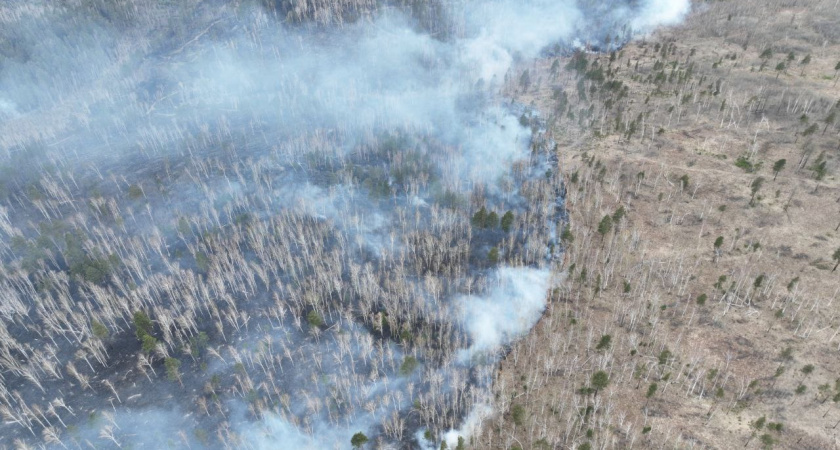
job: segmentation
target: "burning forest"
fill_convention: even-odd
[[[0,5],[0,409],[0,448],[349,448],[469,448],[469,437],[493,410],[492,385],[500,354],[537,322],[560,277],[561,234],[567,220],[559,149],[535,109],[505,100],[501,90],[543,81],[510,74],[544,52],[570,52],[587,45],[608,50],[655,26],[679,20],[688,2],[637,1],[291,1],[11,0]]]

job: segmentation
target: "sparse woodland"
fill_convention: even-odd
[[[546,115],[567,185],[569,228],[561,235],[566,246],[564,283],[551,294],[548,310],[534,330],[511,349],[495,378],[494,389],[499,413],[485,423],[483,435],[473,441],[477,448],[529,449],[574,448],[768,448],[835,449],[840,421],[840,279],[834,268],[840,259],[840,184],[840,87],[837,82],[840,59],[840,9],[834,1],[741,2],[699,2],[685,23],[608,53],[581,52],[568,57],[542,59],[519,67],[518,75],[511,76],[506,92],[520,101],[533,104]]]
[[[0,98],[0,448],[261,448],[277,446],[354,448],[559,449],[656,448],[834,448],[840,423],[840,184],[840,8],[835,0],[696,1],[685,23],[632,41],[639,12],[621,1],[578,1],[584,24],[576,32],[583,48],[548,41],[537,58],[510,51],[511,70],[487,79],[470,78],[487,61],[458,59],[476,49],[457,40],[476,32],[459,1],[193,0],[183,2],[80,0],[65,2],[8,2],[0,7],[0,81],[16,88]],[[394,11],[401,19],[378,20],[382,11]],[[528,21],[504,39],[530,30]]]

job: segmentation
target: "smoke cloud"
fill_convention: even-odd
[[[690,0],[646,0],[640,9],[637,16],[631,22],[634,29],[644,32],[649,32],[657,27],[673,25],[680,23],[689,12],[691,8]]]
[[[460,299],[458,303],[462,311],[462,320],[472,343],[469,352],[493,351],[500,348],[530,330],[542,314],[545,308],[550,276],[550,271],[527,268],[503,268],[498,270],[491,282],[492,286],[486,296],[468,296]]]

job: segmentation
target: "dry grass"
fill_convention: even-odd
[[[590,103],[578,99],[574,72],[550,73],[554,59],[542,60],[527,68],[539,83],[527,92],[511,83],[509,93],[549,115],[568,185],[571,229],[574,239],[567,252],[568,282],[553,294],[547,314],[531,334],[515,345],[496,377],[498,415],[485,424],[483,435],[474,439],[475,448],[576,448],[585,443],[598,448],[834,448],[840,413],[840,403],[834,403],[840,371],[840,274],[833,272],[832,253],[840,247],[840,195],[837,123],[823,123],[830,111],[839,111],[840,88],[834,82],[834,67],[840,60],[840,27],[840,9],[833,0],[806,2],[700,2],[684,26],[626,46],[610,66],[608,55],[587,55],[590,63],[596,58],[629,88],[625,97],[589,95]],[[576,393],[598,369],[610,373],[610,385],[598,395]],[[597,230],[600,219],[621,206],[628,212],[617,229],[602,236]],[[645,81],[659,60],[670,77],[672,60],[678,64],[674,80],[657,85]],[[553,90],[559,87],[568,93],[575,117],[559,116]],[[615,127],[616,116],[628,127],[633,118],[643,117],[631,137]],[[509,412],[513,404],[524,407],[526,418],[516,425]],[[749,173],[734,164],[742,156],[758,167]],[[820,181],[814,166],[822,153],[827,173]],[[773,163],[784,157],[788,162],[774,182]],[[751,186],[758,176],[765,178],[751,205]],[[609,349],[594,349],[602,335],[612,335]],[[713,241],[720,235],[724,238],[719,257],[715,257]],[[654,48],[674,44],[665,57]],[[581,122],[578,118],[592,105],[592,116]],[[770,422],[783,424],[781,431],[767,430]],[[653,382],[658,388],[649,400],[645,395]],[[774,53],[769,59],[759,57],[768,46]],[[802,133],[816,122],[818,129],[806,136]],[[754,424],[761,416],[767,421],[759,430]],[[692,76],[679,80],[692,63]],[[784,72],[774,70],[779,62],[787,63]],[[800,63],[810,53],[810,64]],[[705,293],[705,305],[696,300]]]

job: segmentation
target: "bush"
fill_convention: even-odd
[[[657,383],[654,383],[650,384],[647,392],[646,395],[647,398],[651,398],[656,392],[658,388],[658,387]]]
[[[70,274],[80,277],[88,282],[96,284],[101,284],[105,282],[111,274],[114,267],[120,264],[119,258],[115,255],[108,257],[84,255],[80,257],[70,257],[68,262]]]
[[[142,197],[143,193],[141,188],[137,185],[131,185],[128,190],[128,194],[129,198],[133,199],[137,199],[141,197]]]
[[[561,235],[561,241],[568,245],[574,242],[574,237],[572,233],[571,232],[570,227],[568,224],[563,230],[562,234]]]
[[[612,221],[616,224],[617,224],[624,218],[626,214],[626,210],[623,206],[619,206],[613,214],[612,217]]]
[[[202,331],[197,334],[197,335],[190,338],[190,351],[193,357],[197,358],[205,351],[208,345],[209,341],[209,337],[206,333]]]
[[[153,328],[153,324],[151,320],[145,312],[141,311],[136,311],[133,315],[133,321],[136,328],[135,333],[138,340],[142,340],[146,336],[151,334]]]
[[[179,369],[181,365],[181,361],[175,358],[165,358],[165,367],[167,375],[170,381],[177,381],[180,377]]]
[[[495,211],[489,211],[484,207],[483,207],[473,215],[471,219],[471,223],[475,228],[493,229],[499,227],[500,223],[500,219],[498,215]],[[509,212],[504,216],[508,222],[508,230],[512,224],[513,218],[513,214]],[[502,220],[502,227],[505,228],[505,222]]]
[[[463,437],[459,436],[458,438],[457,445],[455,450],[465,450],[465,441]]]
[[[448,189],[446,190],[435,190],[432,194],[435,202],[446,208],[455,209],[455,210],[464,208],[467,204],[466,199],[460,194],[454,191]]]
[[[363,432],[358,432],[353,435],[351,439],[351,444],[354,448],[358,449],[368,442],[368,438]]]
[[[667,348],[662,351],[658,357],[658,361],[660,365],[664,365],[668,362],[672,355],[672,353]]]
[[[610,215],[605,215],[599,223],[597,230],[600,235],[605,235],[611,231],[613,224],[612,219]]]
[[[592,387],[598,391],[604,388],[608,385],[609,381],[609,377],[607,373],[603,371],[598,371],[592,375],[591,381]]]
[[[109,334],[109,331],[105,325],[95,320],[91,324],[92,333],[93,331],[94,336],[102,340],[107,338]]]
[[[739,156],[736,161],[735,165],[743,170],[748,173],[752,173],[756,171],[757,167],[752,163],[744,156]]]
[[[142,346],[142,351],[148,354],[153,352],[157,344],[157,340],[152,336],[147,334],[142,336],[141,340]]]
[[[210,267],[210,261],[208,255],[202,251],[198,251],[195,255],[196,266],[197,266],[200,273],[206,274]]]
[[[603,335],[600,339],[599,343],[596,346],[596,350],[609,349],[611,345],[611,335]]]
[[[406,356],[403,361],[400,367],[399,371],[401,375],[406,376],[410,375],[417,368],[419,364],[416,358],[412,356]]]
[[[684,190],[688,188],[689,184],[689,176],[685,174],[681,176],[679,180],[681,185],[681,189]]]
[[[504,232],[510,232],[515,219],[513,214],[511,211],[507,211],[503,216],[501,220],[501,227]]]
[[[486,219],[487,213],[486,208],[483,207],[472,216],[471,222],[474,227],[483,228]]]
[[[494,265],[498,263],[499,259],[499,251],[497,247],[492,247],[488,253],[488,259],[489,263]]]
[[[319,313],[314,310],[312,310],[307,314],[306,319],[310,326],[315,328],[319,328],[324,325],[323,319]]]
[[[153,330],[153,324],[150,318],[142,311],[136,311],[133,316],[134,325],[136,326],[135,334],[137,338],[141,343],[141,348],[144,353],[149,353],[153,352],[157,344],[157,341],[151,334]]]
[[[499,226],[499,215],[494,211],[492,211],[487,214],[483,227],[492,229]]]
[[[760,437],[763,447],[768,449],[772,447],[775,443],[776,442],[772,436],[768,434],[764,434]]]
[[[511,417],[515,425],[522,426],[524,422],[525,418],[526,412],[523,406],[519,405],[514,405],[511,409]]]

